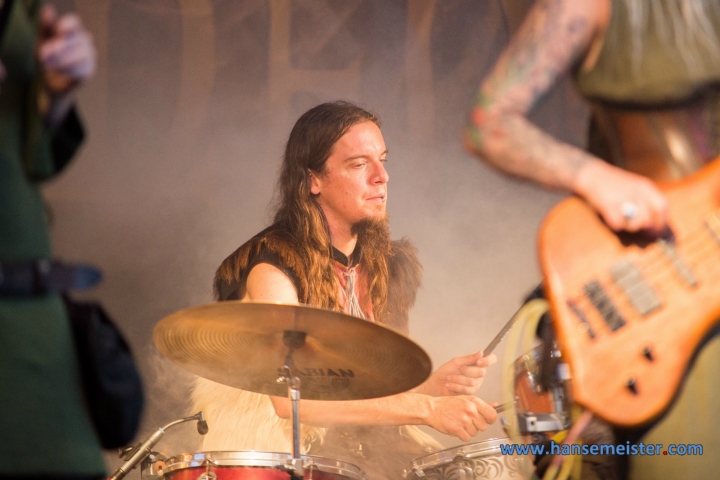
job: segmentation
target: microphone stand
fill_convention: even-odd
[[[197,427],[198,431],[202,436],[208,432],[207,422],[204,419],[202,410],[195,415],[177,420],[169,423],[156,431],[151,435],[145,441],[126,451],[120,454],[127,460],[114,473],[108,480],[120,480],[124,477],[150,454],[152,449],[165,434],[165,430],[176,425],[193,420],[198,420]]]

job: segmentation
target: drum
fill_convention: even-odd
[[[519,430],[521,434],[533,436],[533,444],[546,440],[548,436],[568,428],[570,423],[569,370],[566,364],[561,362],[561,355],[558,349],[552,349],[545,369],[547,378],[541,378],[541,363],[543,344],[514,361],[514,391]]]
[[[486,479],[505,480],[511,479],[518,480],[528,478],[528,474],[523,467],[523,457],[516,455],[503,455],[499,446],[510,443],[508,438],[497,438],[440,451],[414,460],[405,472],[405,478],[409,480],[482,480]]]
[[[275,453],[255,451],[218,451],[180,454],[163,461],[158,461],[149,465],[143,469],[142,478],[148,480],[153,479],[176,480],[286,480],[290,478],[287,468],[293,456],[285,453]],[[304,480],[365,480],[365,476],[360,468],[352,464],[321,457],[302,455],[304,466]]]

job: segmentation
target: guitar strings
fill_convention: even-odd
[[[638,320],[644,318],[633,306],[627,293],[615,283],[614,279],[609,274],[595,279],[607,294],[613,304],[607,304],[602,308],[592,303],[586,295],[581,294],[569,299],[587,315],[588,309],[596,311],[603,317],[610,315],[613,308],[626,320]],[[648,282],[643,275],[643,279],[660,297],[664,304],[671,298],[683,292],[677,288],[680,280],[668,281],[669,277],[678,277],[675,266],[671,264],[669,259],[666,259],[665,264],[656,265],[662,267],[662,271],[656,274]],[[708,262],[705,256],[699,259],[697,255],[686,255],[686,265],[699,273],[704,277],[716,275],[720,277],[720,262]],[[718,246],[714,246],[709,249],[696,250],[692,253],[698,254]],[[608,328],[607,323],[601,317],[603,327]],[[592,321],[590,327],[596,327],[597,321]],[[617,303],[620,298],[622,304]],[[695,263],[700,259],[701,263]]]
[[[612,303],[604,305],[605,308],[600,308],[596,305],[585,295],[581,295],[569,299],[582,311],[591,327],[595,329],[604,332],[610,328],[603,317],[606,317],[615,309],[627,323],[629,321],[634,322],[645,318],[632,306],[627,295],[621,288],[617,286],[611,277],[606,276],[605,278],[597,278],[596,280],[605,291]],[[672,303],[671,299],[676,296],[682,294],[675,284],[671,284],[667,282],[660,282],[653,285],[664,302]],[[720,265],[702,265],[709,268],[710,274],[715,273],[720,274]],[[600,316],[599,321],[595,318],[598,314]],[[597,314],[587,314],[591,311]]]
[[[720,242],[715,234],[720,234],[710,223],[713,219],[720,227],[720,217],[717,211],[713,211],[698,227],[691,231],[680,241],[676,241],[678,260],[693,272],[712,275],[720,273]],[[687,285],[687,281],[683,280],[675,262],[662,248],[660,243],[656,242],[641,254],[631,253],[625,257],[639,270],[642,280],[660,296],[663,304],[679,293],[678,284]],[[595,279],[607,294],[611,302],[600,306],[593,304],[587,296],[582,293],[569,299],[588,316],[588,310],[597,312],[601,317],[602,331],[609,328],[605,319],[615,310],[627,321],[633,321],[644,318],[631,303],[630,295],[616,284],[611,275],[605,275]],[[718,250],[717,261],[713,262],[712,250]],[[591,327],[598,328],[598,321],[589,322]],[[617,304],[620,298],[621,304]]]
[[[704,259],[711,260],[713,257],[707,258],[711,250],[718,249],[718,260],[720,260],[720,244],[706,228],[699,228],[689,233],[686,241],[679,242],[678,255],[679,260],[690,267],[689,263],[695,263],[698,259],[702,260]],[[652,251],[646,251],[641,254],[631,253],[625,257],[629,260],[644,273],[649,273],[648,277],[657,278],[662,278],[664,273],[672,275],[678,275],[677,268],[673,261],[662,249],[659,243],[655,243],[648,247]],[[707,235],[701,235],[704,231]],[[654,269],[657,273],[652,273]]]

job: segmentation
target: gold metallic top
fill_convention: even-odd
[[[584,65],[574,73],[579,90],[585,97],[605,102],[655,105],[687,100],[709,85],[720,83],[720,2],[712,0],[611,0],[611,15],[597,60],[590,66]]]

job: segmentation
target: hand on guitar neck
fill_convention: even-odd
[[[615,232],[623,231],[634,232],[645,231],[653,235],[658,235],[666,229],[668,220],[668,200],[653,181],[643,176],[623,170],[600,160],[588,161],[578,173],[574,185],[574,191],[588,202],[600,215],[608,226]]]

